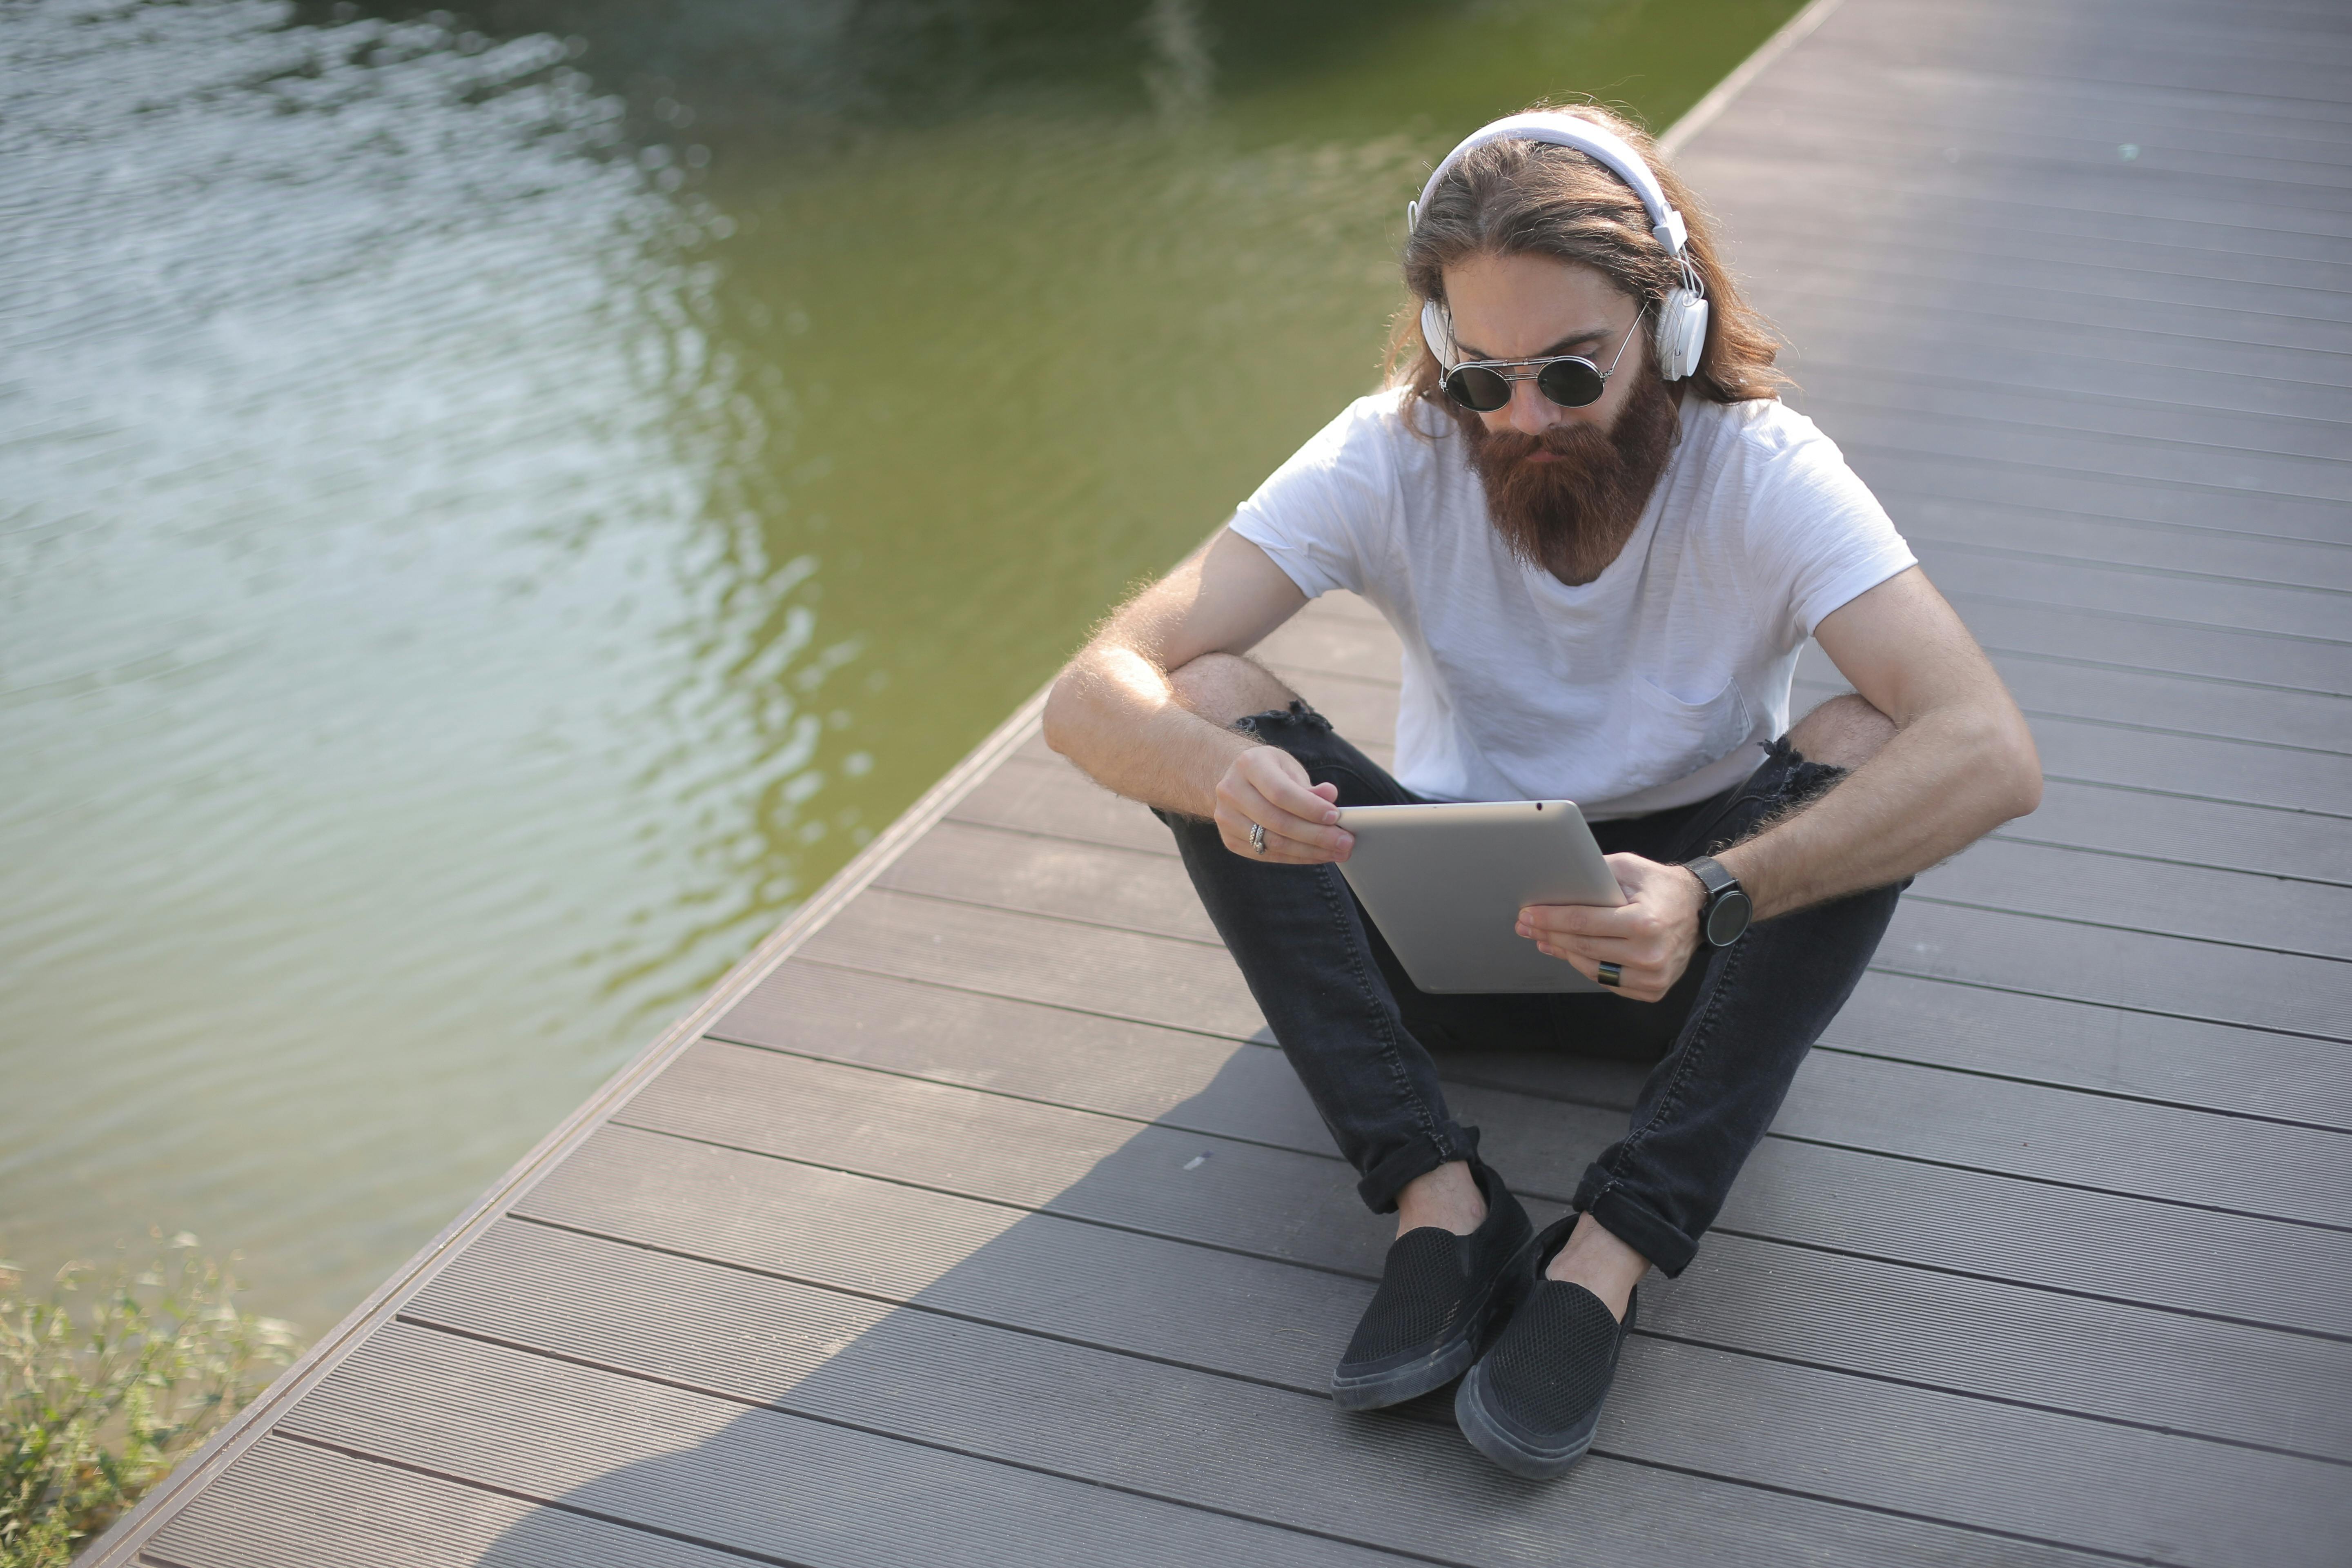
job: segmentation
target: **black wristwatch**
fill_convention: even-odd
[[[1701,937],[1713,947],[1727,947],[1736,942],[1749,925],[1753,903],[1736,878],[1712,858],[1700,857],[1683,863],[1702,885],[1704,898],[1699,915]]]

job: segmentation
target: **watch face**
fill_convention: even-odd
[[[1718,947],[1727,946],[1738,940],[1748,924],[1752,910],[1751,902],[1744,890],[1736,889],[1727,892],[1715,902],[1708,912],[1706,933],[1710,943]]]

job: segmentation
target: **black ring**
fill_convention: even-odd
[[[1601,984],[1614,987],[1622,984],[1622,967],[1617,963],[1598,963],[1597,978]]]

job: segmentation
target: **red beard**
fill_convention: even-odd
[[[1591,583],[1613,561],[1632,533],[1679,434],[1678,404],[1663,381],[1644,374],[1610,431],[1581,423],[1556,426],[1539,436],[1490,431],[1475,415],[1461,418],[1472,466],[1482,480],[1492,522],[1519,560],[1548,571],[1569,586]],[[1531,460],[1539,449],[1553,460]]]

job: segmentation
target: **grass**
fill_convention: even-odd
[[[238,1287],[225,1267],[201,1256],[194,1237],[152,1234],[152,1254],[142,1262],[127,1256],[107,1275],[91,1263],[69,1263],[37,1297],[26,1289],[21,1268],[0,1260],[0,1374],[5,1374],[5,1403],[0,1403],[0,1568],[63,1568],[78,1545],[102,1531],[187,1454],[253,1399],[300,1349],[289,1325],[238,1310],[233,1300]]]

